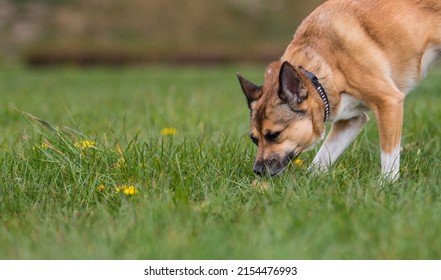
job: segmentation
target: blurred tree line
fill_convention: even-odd
[[[270,60],[280,55],[291,39],[296,28],[303,18],[324,0],[223,0],[215,1],[191,0],[0,0],[0,61],[12,61],[21,60],[30,64],[67,63],[89,64],[98,63],[118,64],[142,62],[211,62],[245,60]]]

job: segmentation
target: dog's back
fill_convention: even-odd
[[[300,26],[282,58],[282,61],[296,61],[298,65],[308,64],[315,68],[309,70],[320,76],[322,71],[328,73],[328,69],[319,69],[325,65],[329,65],[334,69],[357,71],[361,73],[342,73],[346,77],[351,77],[352,81],[345,81],[356,86],[366,83],[366,74],[370,73],[392,79],[398,89],[407,94],[424,77],[429,67],[441,54],[441,1],[437,0],[365,0],[361,1],[347,0],[330,0],[314,11]],[[311,63],[312,58],[318,60],[318,56],[326,63]],[[328,77],[335,82],[336,77]],[[340,85],[327,85],[338,87]]]

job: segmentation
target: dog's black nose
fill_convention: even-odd
[[[256,161],[253,167],[253,171],[256,175],[261,176],[275,176],[281,172],[284,168],[276,158],[273,158],[269,160]]]
[[[253,172],[257,175],[259,176],[263,176],[264,170],[261,166],[256,166],[256,164],[253,168]]]
[[[261,176],[267,176],[271,173],[268,166],[262,161],[258,161],[260,162],[256,162],[253,167],[253,171],[256,175]]]

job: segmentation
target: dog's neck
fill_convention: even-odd
[[[317,77],[312,73],[302,68],[303,71],[308,78],[309,78],[316,89],[325,106],[324,113],[324,122],[325,122],[329,119],[330,115],[330,104],[328,98],[328,97],[324,88],[320,83]]]

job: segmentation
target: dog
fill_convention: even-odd
[[[391,182],[399,178],[400,146],[403,117],[403,105],[406,95],[423,79],[429,68],[441,55],[441,0],[328,0],[312,12],[298,27],[291,42],[280,59],[270,64],[265,73],[263,86],[258,86],[237,74],[242,90],[245,94],[250,112],[251,127],[250,138],[257,146],[257,154],[253,169],[254,173],[263,176],[275,176],[282,172],[292,160],[325,137],[325,122],[332,122],[331,129],[309,167],[315,170],[327,170],[355,138],[369,119],[367,113],[371,109],[377,121],[381,154],[381,165],[382,177]]]

